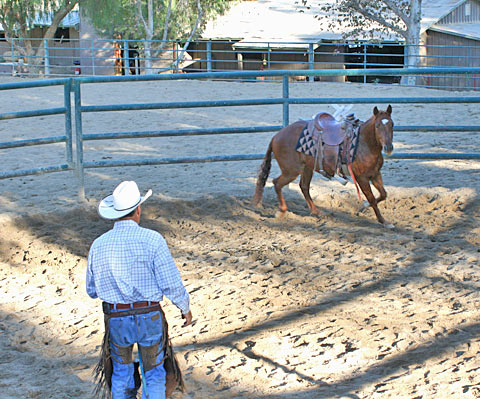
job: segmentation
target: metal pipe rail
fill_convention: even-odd
[[[410,54],[415,54],[416,64],[437,68],[452,67],[456,65],[477,66],[480,61],[480,52],[478,47],[466,43],[462,45],[407,45],[403,43],[332,42],[302,41],[272,41],[260,42],[256,41],[206,40],[195,40],[190,42],[186,53],[182,51],[185,44],[185,40],[152,40],[78,39],[72,38],[58,39],[28,38],[28,43],[33,43],[33,48],[43,47],[44,51],[42,55],[31,54],[27,57],[21,56],[32,49],[23,38],[12,38],[0,44],[0,61],[5,61],[0,73],[11,74],[23,74],[35,76],[42,72],[46,76],[68,76],[80,74],[97,75],[119,73],[127,75],[132,74],[142,74],[148,71],[147,64],[151,64],[154,73],[174,70],[179,67],[188,72],[218,72],[228,70],[259,69],[261,64],[267,70],[295,68],[310,70],[325,64],[339,68],[356,68],[360,69],[392,67],[401,69],[404,65],[406,57]],[[449,81],[430,81],[429,77],[416,83],[419,87],[478,90],[479,77],[474,75],[450,76]],[[367,75],[363,75],[361,79],[354,79],[367,84]],[[398,75],[388,82],[399,80]],[[186,54],[186,60],[179,58]]]
[[[269,77],[320,76],[379,76],[430,75],[480,74],[480,67],[454,67],[452,68],[383,68],[359,69],[333,69],[311,70],[285,70],[251,71],[202,72],[188,73],[178,73],[154,75],[103,76],[99,76],[79,77],[74,79],[82,83],[103,83],[127,81],[175,80],[222,79],[234,79],[240,77],[244,78]]]
[[[0,149],[5,149],[59,143],[64,142],[66,153],[66,164],[61,164],[27,169],[13,170],[4,172],[0,172],[0,179],[7,178],[49,173],[74,169],[73,160],[72,129],[72,111],[70,95],[73,81],[69,78],[55,79],[42,81],[28,82],[16,82],[0,84],[0,92],[4,90],[9,90],[35,88],[54,86],[64,86],[63,98],[64,106],[60,107],[28,111],[0,113],[0,121],[3,120],[34,117],[41,116],[47,116],[63,114],[65,119],[65,134],[61,136],[46,137],[33,139],[17,140],[5,142],[0,142]]]
[[[0,143],[0,149],[66,142],[66,164],[22,170],[0,172],[0,178],[33,175],[75,169],[78,179],[79,196],[84,197],[84,169],[91,168],[188,163],[237,161],[262,159],[265,154],[246,154],[156,158],[124,160],[106,160],[83,162],[84,140],[96,140],[159,137],[173,137],[218,134],[246,134],[278,131],[289,123],[289,106],[303,104],[319,104],[434,103],[480,103],[480,96],[420,97],[309,98],[291,98],[289,94],[289,77],[300,76],[331,76],[346,75],[350,76],[381,75],[386,76],[397,75],[480,74],[480,68],[433,68],[383,69],[337,70],[307,70],[208,72],[181,74],[80,77],[36,82],[27,82],[0,84],[0,90],[6,90],[57,85],[64,85],[64,107],[0,114],[0,120],[46,115],[65,114],[65,135],[37,139],[19,140]],[[220,79],[255,78],[260,76],[282,77],[282,94],[277,98],[210,101],[166,102],[135,104],[82,105],[81,96],[81,85],[93,83],[131,82],[165,80]],[[110,112],[114,111],[214,107],[247,106],[282,105],[283,125],[170,130],[125,132],[84,133],[82,126],[82,114],[92,112]],[[444,153],[396,153],[386,159],[480,159],[480,154]],[[428,132],[436,131],[449,132],[480,132],[480,126],[396,126],[394,131],[405,131]],[[72,109],[75,114],[75,161],[72,160]],[[74,92],[74,105],[70,100],[70,92]]]
[[[147,137],[187,136],[213,134],[258,133],[278,130],[289,123],[289,104],[353,104],[376,103],[480,103],[480,97],[420,97],[400,98],[396,97],[380,98],[289,98],[289,77],[301,75],[315,76],[322,75],[395,75],[399,74],[399,69],[391,69],[341,70],[254,71],[232,72],[205,72],[186,74],[146,75],[95,77],[81,77],[76,79],[74,91],[78,110],[76,114],[77,128],[77,136],[85,140],[94,140]],[[130,81],[171,80],[208,79],[230,79],[240,76],[244,77],[273,76],[281,76],[283,80],[282,98],[245,100],[197,101],[184,102],[81,106],[80,85],[90,83],[104,83]],[[239,128],[211,129],[201,129],[112,133],[114,132],[86,134],[81,130],[81,112],[98,112],[155,109],[190,108],[259,105],[283,105],[283,126],[255,126]],[[111,160],[83,162],[83,152],[77,154],[77,159],[82,159],[76,164],[84,167],[77,172],[81,179],[81,186],[83,191],[84,168],[92,168],[207,162],[218,162],[263,159],[264,154],[240,154],[225,156],[212,156],[138,159],[130,160]],[[387,159],[480,159],[480,154],[397,153]],[[398,126],[396,130],[416,131],[480,131],[480,126],[448,126],[444,127],[440,126]],[[413,68],[402,70],[402,74],[409,75],[439,73],[437,68]],[[445,68],[441,73],[452,74],[472,74],[472,68]],[[82,152],[83,145],[77,142],[77,148]]]

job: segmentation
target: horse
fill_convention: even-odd
[[[281,170],[281,175],[273,180],[274,187],[278,198],[281,216],[287,211],[287,205],[282,193],[282,188],[294,180],[301,174],[299,186],[303,195],[312,214],[319,216],[319,212],[310,195],[310,185],[314,170],[323,174],[329,169],[328,177],[333,177],[336,171],[328,167],[328,157],[323,157],[322,170],[320,164],[314,156],[301,153],[295,149],[300,136],[307,126],[308,121],[300,120],[281,129],[271,140],[259,171],[256,186],[253,202],[258,208],[261,204],[264,188],[270,172],[272,156],[272,152]],[[348,169],[357,189],[359,197],[358,186],[360,187],[375,213],[378,222],[388,228],[393,228],[393,225],[385,221],[378,208],[377,204],[386,199],[387,195],[383,185],[381,170],[384,161],[382,150],[389,156],[393,151],[393,133],[392,108],[389,104],[385,112],[374,106],[373,115],[365,122],[360,122],[358,137],[358,143],[353,161],[349,162]],[[375,197],[371,190],[370,181],[379,193],[379,198]],[[328,114],[330,120],[335,120]]]

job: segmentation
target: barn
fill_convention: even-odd
[[[192,48],[191,56],[201,61],[189,68],[193,70],[209,70],[205,55],[209,46],[212,52],[210,64],[214,70],[242,69],[252,70],[265,69],[332,69],[395,67],[403,67],[406,47],[402,38],[394,35],[388,38],[378,37],[374,44],[367,37],[350,42],[344,41],[342,28],[332,29],[328,24],[328,18],[318,18],[318,16],[327,17],[319,7],[328,0],[314,2],[318,6],[306,7],[293,0],[261,0],[239,2],[227,14],[208,23],[202,37],[205,42],[196,43]],[[469,67],[480,66],[480,0],[423,0],[422,5],[421,37],[419,65],[430,67]],[[417,84],[429,87],[478,88],[477,77],[450,77],[419,77]],[[397,81],[393,78],[368,77],[350,77],[349,81]],[[346,80],[342,77],[324,77],[325,80]]]
[[[249,70],[382,68],[403,67],[405,54],[409,51],[401,37],[394,35],[387,37],[376,37],[374,43],[368,36],[347,42],[343,37],[344,29],[337,24],[333,29],[328,22],[333,18],[322,11],[321,6],[331,0],[314,0],[308,7],[295,0],[251,0],[238,2],[224,15],[208,22],[200,38],[190,43],[186,56],[187,61],[182,65],[184,72],[241,70]],[[429,67],[480,67],[480,0],[422,0],[421,39],[419,65]],[[49,50],[52,73],[75,73],[78,69],[83,74],[99,75],[125,73],[125,43],[112,38],[100,38],[88,21],[77,11],[73,11],[64,19]],[[427,87],[442,87],[477,90],[480,84],[480,76],[419,76],[416,84]],[[399,77],[360,76],[356,77],[312,77],[307,79],[315,80],[398,83]],[[2,35],[0,25],[0,54],[4,61],[0,66],[0,73],[12,70],[11,62],[15,58],[11,46]],[[158,73],[168,68],[179,53],[178,48],[184,44],[179,41],[168,43],[169,52],[166,57],[157,56]],[[130,68],[127,73],[141,73],[144,63],[141,52],[129,48],[128,56]],[[35,20],[35,35],[40,38],[49,23],[48,17]]]
[[[428,67],[480,67],[480,0],[429,0],[423,2],[423,12],[430,17],[422,19],[422,41],[424,51],[420,63]],[[463,77],[459,76],[439,77],[433,77],[423,76],[419,83],[428,87],[448,87],[461,89],[465,88],[479,90],[480,76],[473,76]]]
[[[80,53],[79,38],[80,15],[78,10],[73,10],[63,19],[56,32],[53,41],[49,41],[49,58],[52,69],[57,73],[64,73],[68,74],[74,72],[74,63],[78,58]],[[21,59],[19,51],[15,48],[23,46],[23,39],[14,40],[13,46],[6,40],[2,25],[0,23],[0,73],[5,72],[10,73],[15,62]],[[36,17],[32,24],[32,45],[35,47],[44,46],[43,40],[41,39],[51,22],[51,16],[44,14]],[[43,60],[27,60],[27,62],[34,64],[43,64]]]

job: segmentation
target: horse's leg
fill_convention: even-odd
[[[378,222],[385,225],[385,221],[379,210],[377,205],[377,201],[371,189],[369,179],[365,177],[361,177],[363,178],[357,178],[357,181],[362,191],[366,197],[370,205],[373,209],[377,218]]]
[[[376,198],[377,204],[382,201],[383,201],[387,198],[387,194],[384,188],[381,174],[380,172],[372,179],[372,183],[374,186],[378,191],[380,195],[380,196]]]
[[[299,185],[306,201],[309,208],[312,214],[316,215],[320,214],[314,203],[309,193],[311,180],[313,175],[313,170],[306,165],[304,165]]]
[[[284,214],[287,210],[287,206],[283,195],[281,189],[286,185],[293,181],[298,176],[298,172],[297,174],[284,174],[282,171],[282,174],[278,177],[272,180],[276,191],[279,203],[279,208],[281,213]]]
[[[380,172],[372,179],[372,183],[377,190],[379,191],[380,195],[376,200],[377,204],[382,201],[383,201],[387,198],[387,194],[385,189],[384,189],[382,177]],[[385,227],[390,228],[394,228],[394,225],[384,220],[383,224],[384,224]]]

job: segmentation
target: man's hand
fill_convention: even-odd
[[[186,314],[182,314],[182,318],[185,319],[185,322],[182,327],[185,327],[191,324],[193,319],[192,312],[190,311]]]

